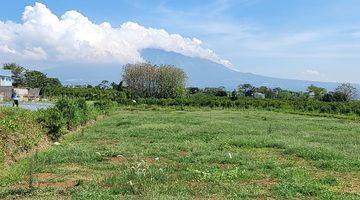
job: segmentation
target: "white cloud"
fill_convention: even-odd
[[[319,74],[321,73],[315,70],[308,69],[304,71],[305,76],[306,75],[315,76],[321,75]]]
[[[0,53],[7,54],[14,54],[17,52],[15,50],[11,49],[6,45],[0,45]]]
[[[334,80],[330,80],[328,76],[321,72],[313,69],[307,69],[303,71],[300,74],[300,78],[306,80],[317,80],[328,81],[332,81]]]
[[[140,51],[147,48],[157,48],[167,51],[171,51],[182,54],[186,56],[197,57],[213,61],[231,68],[232,64],[229,61],[221,59],[218,55],[211,50],[203,47],[201,40],[194,38],[185,38],[177,34],[171,34],[162,29],[146,28],[134,22],[127,22],[118,27],[113,27],[108,23],[96,24],[80,13],[76,11],[69,11],[64,14],[60,18],[55,15],[44,5],[40,3],[35,3],[35,5],[26,7],[22,17],[23,23],[3,22],[0,21],[0,55],[8,58],[30,60],[65,60],[87,62],[117,62],[122,64],[131,63],[142,62]]]

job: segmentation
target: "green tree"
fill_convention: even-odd
[[[230,99],[233,100],[233,101],[238,99],[238,92],[235,90],[234,89],[231,93]]]
[[[101,89],[109,89],[113,86],[111,84],[108,80],[105,80],[101,81],[101,82],[97,87]]]
[[[15,63],[6,63],[3,65],[3,69],[8,70],[10,70],[12,72],[13,86],[18,87],[26,86],[25,85],[24,74],[26,71],[27,70],[23,67]]]
[[[239,93],[244,95],[244,96],[248,97],[252,96],[255,91],[256,88],[250,84],[242,84],[238,86],[238,91]]]
[[[164,65],[158,66],[147,63],[140,64],[129,64],[124,67],[123,78],[124,83],[127,87],[128,91],[135,97],[145,97],[168,98],[173,98],[177,97],[182,96],[185,92],[186,75],[184,71],[180,69],[173,66],[168,65]]]
[[[276,96],[276,92],[272,89],[265,86],[262,86],[256,89],[256,91],[260,93],[265,94],[265,97],[268,98],[275,98]]]
[[[35,71],[29,70],[24,73],[24,86],[31,88],[39,88],[42,90],[47,87],[57,87],[61,86],[61,82],[56,78],[48,78],[47,75],[39,71]]]
[[[327,90],[324,88],[319,87],[312,85],[310,85],[307,89],[307,90],[309,93],[313,93],[315,98],[319,100],[320,100],[325,96],[323,95],[327,94]]]
[[[342,93],[344,96],[345,101],[349,101],[355,99],[357,95],[357,89],[354,87],[349,83],[343,83],[335,89],[335,93],[338,92],[338,93]]]

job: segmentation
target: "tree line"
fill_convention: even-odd
[[[320,101],[329,102],[344,102],[348,101],[355,100],[357,95],[357,89],[348,83],[342,83],[333,91],[328,91],[324,88],[319,87],[311,85],[307,88],[306,92],[302,91],[296,92],[298,91],[285,90],[279,87],[275,88],[271,88],[264,86],[256,87],[250,84],[243,84],[239,85],[236,89],[231,92],[227,91],[224,87],[216,87],[206,88],[202,89],[197,87],[191,87],[187,88],[188,94],[194,94],[201,93],[221,97],[229,97],[233,100],[236,100],[240,98],[255,98],[278,99],[290,100],[299,99],[306,99],[313,98]]]
[[[185,97],[190,95],[201,94],[222,97],[228,97],[232,100],[236,100],[240,98],[264,98],[268,99],[299,100],[313,99],[325,102],[347,102],[355,99],[357,94],[357,89],[350,84],[346,83],[341,84],[333,91],[328,91],[324,88],[319,87],[312,85],[308,87],[306,92],[302,91],[297,91],[285,90],[281,88],[271,88],[264,86],[256,87],[250,84],[240,84],[234,91],[227,91],[225,87],[209,87],[205,88],[191,87],[186,88],[186,74],[183,70],[170,65],[153,65],[149,63],[128,64],[124,66],[121,81],[117,83],[104,80],[96,86],[89,85],[83,86],[62,86],[59,79],[47,77],[47,75],[41,72],[27,69],[14,63],[8,63],[3,66],[4,69],[11,70],[15,87],[21,87],[40,88],[42,92],[46,90],[46,95],[54,96],[58,95],[79,96],[88,98],[107,97],[114,99],[118,97],[124,98],[124,96],[134,99],[139,98],[176,98]]]

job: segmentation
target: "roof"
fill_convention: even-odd
[[[9,70],[0,69],[0,76],[2,76],[11,77],[12,75],[11,71]]]

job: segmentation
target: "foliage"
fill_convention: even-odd
[[[213,88],[209,87],[204,89],[204,93],[207,94],[216,96],[220,97],[224,97],[228,95],[226,89],[223,87]]]
[[[345,101],[347,101],[354,100],[356,97],[357,93],[357,89],[350,84],[348,83],[344,83],[340,85],[340,86],[336,88],[335,92],[343,94],[343,95],[345,99]]]
[[[307,91],[310,93],[314,94],[314,97],[319,100],[321,100],[324,96],[325,94],[326,96],[327,90],[324,88],[319,87],[312,85],[308,87]]]
[[[128,90],[133,97],[139,97],[170,98],[174,98],[183,96],[185,89],[185,85],[186,75],[183,70],[167,65],[163,65],[157,66],[146,63],[141,64],[129,64],[124,67],[123,80],[126,85]]]
[[[42,92],[46,87],[49,87],[53,88],[56,87],[60,87],[61,85],[60,81],[56,78],[48,78],[44,73],[37,71],[26,71],[24,75],[25,84],[23,84],[27,87],[34,88],[40,88]]]
[[[123,91],[119,91],[112,89],[103,89],[96,87],[74,87],[76,88],[68,87],[57,87],[55,88],[49,87],[44,90],[44,94],[43,95],[47,97],[68,98],[82,98],[88,101],[111,100],[109,101],[125,102],[127,99],[127,93]]]
[[[238,91],[239,93],[244,95],[246,97],[251,97],[254,93],[256,90],[256,88],[250,84],[242,84],[238,86]]]
[[[26,110],[15,109],[9,108],[4,108],[0,107],[0,166],[5,162],[12,162],[16,161],[18,156],[22,153],[30,150],[45,138],[45,131],[40,124],[37,123],[37,114]]]
[[[58,100],[55,105],[55,108],[59,110],[59,111],[65,119],[67,127],[67,129],[71,130],[72,129],[77,127],[81,122],[81,111],[76,101],[71,99],[67,99],[63,98],[63,99]]]
[[[56,102],[55,107],[34,112],[20,109],[8,108],[0,108],[0,166],[6,161],[11,162],[16,161],[18,155],[26,152],[32,149],[42,141],[46,139],[46,135],[53,141],[57,141],[68,131],[73,130],[79,126],[84,124],[90,120],[95,119],[98,115],[109,114],[115,105],[112,101],[106,100],[92,103],[88,102],[83,99],[67,99],[63,98]]]
[[[95,109],[99,110],[100,112],[104,114],[108,114],[109,112],[113,111],[116,106],[116,105],[113,101],[107,100],[102,100],[98,101],[95,101],[93,105]]]
[[[47,129],[48,136],[54,141],[58,141],[61,137],[65,131],[66,121],[61,112],[56,108],[51,108],[47,110],[43,110],[39,111],[39,114],[38,121],[43,127]]]
[[[46,110],[39,111],[39,116],[38,120],[48,131],[49,136],[53,141],[58,141],[64,133],[68,130],[72,130],[94,118],[101,114],[108,114],[115,107],[114,102],[108,100],[100,101],[95,102],[91,104],[84,99],[74,99],[62,98],[57,101],[54,108]]]
[[[187,93],[191,94],[195,94],[201,92],[201,89],[197,87],[188,87],[187,89],[186,87]]]
[[[288,111],[303,112],[323,113],[332,114],[342,114],[347,115],[351,114],[360,116],[360,101],[340,102],[327,102],[321,101],[314,99],[295,99],[291,100],[277,99],[257,99],[241,97],[242,98],[229,97],[217,97],[212,95],[208,95],[203,93],[199,93],[197,94],[188,96],[188,97],[172,99],[160,99],[150,98],[138,99],[137,103],[143,104],[167,106],[180,106],[211,107],[237,108],[240,109],[255,109],[278,110]]]

